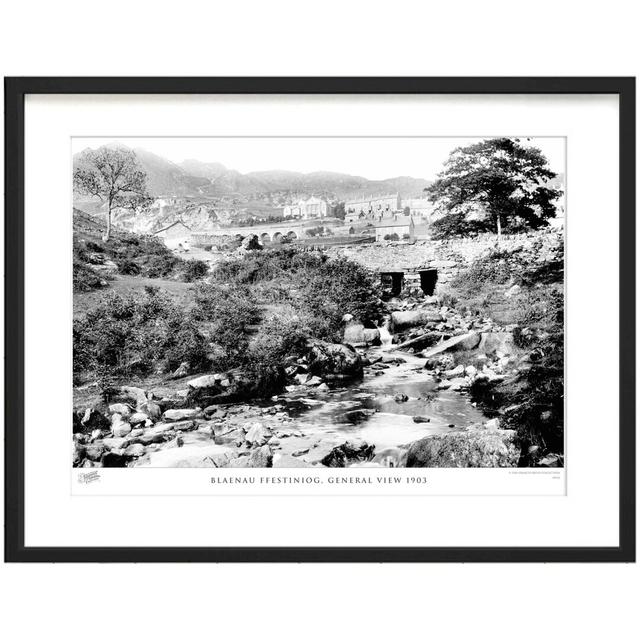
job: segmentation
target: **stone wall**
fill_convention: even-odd
[[[472,238],[430,241],[418,241],[412,244],[397,242],[383,242],[367,245],[328,248],[327,253],[334,256],[342,256],[359,263],[373,271],[382,272],[405,272],[405,285],[411,288],[419,287],[419,271],[434,268],[438,270],[438,285],[450,281],[464,267],[480,256],[498,248],[509,251],[521,247],[525,249],[533,247],[542,240],[542,253],[562,243],[563,231],[545,230],[526,234],[506,235],[502,236],[498,246],[496,234],[485,234]]]

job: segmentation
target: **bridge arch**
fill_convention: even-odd
[[[271,242],[271,238],[269,234],[270,233],[265,232],[260,235],[260,241],[263,245],[268,243]]]
[[[283,238],[283,234],[280,232],[275,232],[272,237],[272,242],[275,244],[279,244],[282,242]]]
[[[299,239],[298,238],[298,236],[294,230],[289,230],[287,233],[287,239],[291,241]]]

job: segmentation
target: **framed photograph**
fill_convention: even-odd
[[[17,562],[274,562],[574,562],[633,562],[635,554],[635,78],[347,78],[5,78],[6,254],[6,560]]]

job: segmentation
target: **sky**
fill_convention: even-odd
[[[107,138],[73,138],[73,154],[87,147],[94,148],[104,144],[118,142],[134,148],[140,147],[176,163],[190,158],[206,162],[217,162],[243,173],[268,170],[286,170],[307,173],[317,171],[329,171],[361,176],[371,180],[376,180],[401,176],[410,176],[415,178],[434,179],[453,148],[478,142],[484,138],[418,137],[317,137],[313,138],[299,137],[191,137],[156,137],[136,138],[124,137],[119,139]],[[551,169],[557,173],[565,173],[565,137],[533,137],[520,139],[522,143],[538,147],[548,159]]]

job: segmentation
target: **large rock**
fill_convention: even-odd
[[[344,467],[351,463],[368,461],[372,459],[375,447],[364,442],[351,442],[347,441],[341,445],[333,448],[330,453],[321,459],[321,464],[330,467]]]
[[[474,331],[468,333],[453,337],[446,340],[433,347],[422,352],[423,357],[428,358],[450,351],[462,351],[471,350],[477,347],[480,342],[480,334]]]
[[[270,468],[273,464],[273,454],[269,446],[265,444],[265,445],[253,450],[249,456],[249,466],[253,468]]]
[[[132,429],[131,425],[127,422],[124,421],[119,413],[113,415],[111,426],[111,430],[114,437],[123,437],[130,433]]]
[[[164,412],[163,417],[164,421],[172,422],[176,422],[180,421],[193,419],[199,416],[201,413],[200,409],[195,408],[193,409],[171,409]]]
[[[198,377],[192,380],[187,383],[188,387],[192,389],[212,389],[220,386],[220,382],[223,378],[223,374],[209,374]]]
[[[110,413],[115,414],[119,414],[125,417],[131,416],[132,411],[130,406],[124,403],[117,403],[109,405],[109,409]]]
[[[120,394],[123,399],[127,402],[131,403],[139,410],[147,402],[147,398],[144,390],[140,388],[131,386],[122,386],[120,389]]]
[[[314,375],[318,375],[324,378],[344,378],[362,375],[363,365],[362,359],[351,345],[341,344],[335,344],[313,339],[308,342],[309,350],[307,354],[308,369]]]
[[[400,311],[396,311],[391,314],[391,327],[394,332],[398,332],[411,327],[420,326],[433,322],[438,323],[443,321],[442,317],[440,313],[433,309],[416,309],[418,310]]]
[[[506,467],[516,467],[520,457],[520,447],[517,442],[515,431],[511,430],[504,430],[496,432],[480,431],[471,431],[429,436],[412,443],[408,449],[406,467],[443,467],[447,468],[460,467],[483,467],[487,468]]]
[[[369,345],[380,345],[380,333],[378,329],[366,329],[363,324],[354,319],[350,314],[346,314],[343,318],[345,325],[343,337],[343,343],[361,347]]]
[[[270,429],[259,422],[255,422],[253,423],[245,423],[244,428],[247,432],[245,438],[248,443],[253,446],[262,446],[274,435]]]

